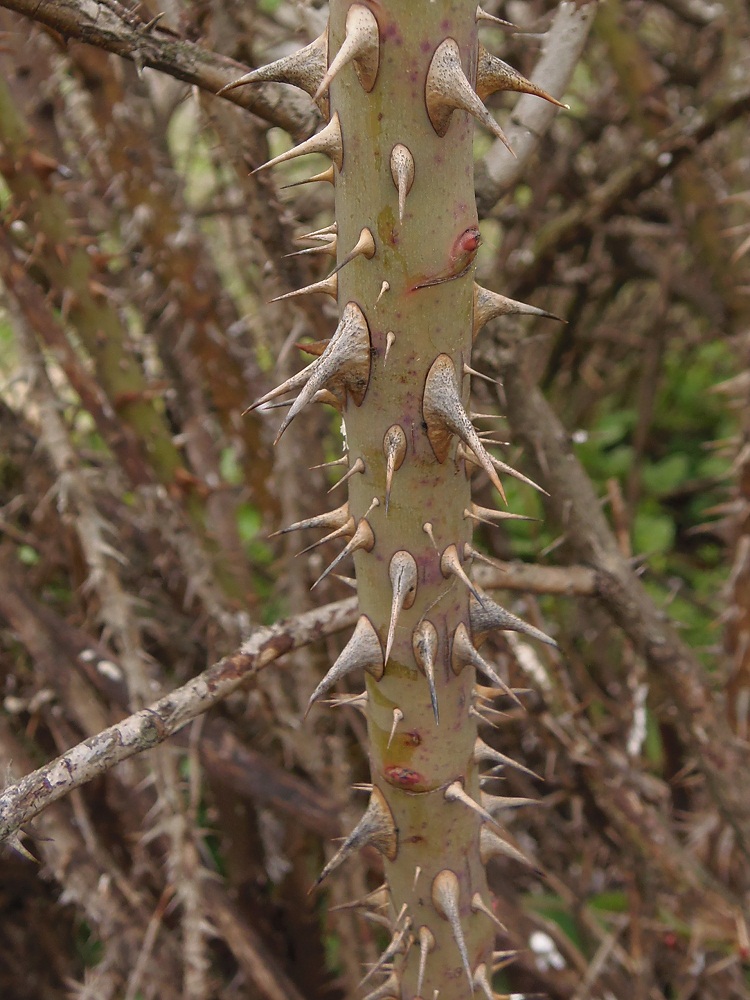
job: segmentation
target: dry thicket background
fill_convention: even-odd
[[[479,384],[476,410],[508,415],[498,426],[509,456],[550,490],[550,502],[511,482],[510,508],[539,519],[477,532],[476,546],[497,562],[476,571],[504,602],[558,638],[560,653],[513,638],[497,641],[494,657],[517,687],[529,688],[526,712],[504,709],[486,738],[540,775],[507,772],[504,788],[541,801],[508,816],[509,831],[540,871],[508,860],[491,868],[503,949],[520,949],[517,962],[496,979],[497,990],[540,992],[555,1000],[728,1000],[750,996],[747,906],[750,883],[750,440],[750,29],[744,0],[606,0],[566,92],[567,103],[516,180],[497,182],[499,155],[484,135],[477,139],[477,180],[483,245],[478,274],[484,285],[551,310],[568,322],[492,323],[478,341],[478,364],[504,385]],[[275,413],[241,415],[245,405],[300,363],[296,342],[329,336],[333,310],[318,298],[268,305],[269,299],[323,275],[328,262],[292,253],[296,235],[331,222],[332,192],[327,184],[282,189],[315,166],[250,176],[272,148],[310,133],[317,121],[305,95],[267,87],[257,116],[145,64],[186,62],[213,91],[242,70],[314,38],[326,11],[285,0],[157,0],[43,4],[2,4],[117,27],[107,44],[131,55],[127,61],[0,8],[0,765],[7,784],[197,676],[260,626],[351,596],[339,579],[308,590],[335,545],[295,558],[317,536],[268,538],[274,529],[341,503],[343,490],[325,495],[342,470],[308,469],[341,454],[338,424],[323,407],[300,420],[273,451]],[[316,709],[302,722],[305,702],[343,640],[324,616],[315,642],[281,657],[166,742],[107,771],[26,823],[0,858],[0,996],[9,1000],[56,1000],[64,997],[307,1000],[348,998],[388,936],[377,920],[340,905],[379,885],[378,856],[365,853],[316,892],[308,892],[333,842],[359,816],[364,800],[351,786],[367,779],[364,723],[354,708]],[[488,7],[531,31],[530,36],[483,28],[484,42],[530,76],[556,8],[538,0],[499,7]],[[514,102],[498,100],[494,110],[507,123]]]

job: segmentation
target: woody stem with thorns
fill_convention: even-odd
[[[487,452],[468,415],[472,342],[486,320],[503,313],[542,312],[477,286],[472,275],[480,241],[473,186],[473,120],[504,141],[504,135],[482,100],[497,90],[523,91],[554,100],[481,47],[477,30],[486,16],[467,0],[407,4],[332,0],[328,31],[298,53],[248,75],[235,85],[273,79],[303,87],[329,118],[317,135],[258,169],[313,152],[327,154],[332,168],[317,176],[335,184],[335,226],[314,236],[338,261],[328,278],[300,291],[335,296],[341,321],[324,350],[302,371],[256,401],[256,407],[296,391],[277,435],[277,441],[308,402],[325,401],[341,412],[346,430],[349,499],[342,507],[293,527],[322,527],[346,544],[321,579],[351,554],[355,563],[360,617],[350,641],[313,694],[311,705],[347,673],[364,670],[372,781],[371,801],[359,824],[322,871],[320,882],[364,844],[376,846],[383,856],[394,935],[377,968],[367,975],[370,1000],[384,997],[461,999],[480,991],[492,1000],[494,925],[484,866],[494,854],[513,854],[493,811],[509,802],[481,794],[479,769],[489,750],[478,737],[477,669],[509,696],[516,697],[475,647],[492,629],[517,629],[551,641],[495,604],[470,581],[465,563],[476,508],[472,506],[470,478],[479,468],[505,500],[497,469],[514,472]]]

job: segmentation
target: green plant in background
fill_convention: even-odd
[[[471,502],[470,479],[479,468],[505,499],[499,472],[530,482],[489,453],[469,414],[472,343],[485,323],[496,315],[544,312],[489,291],[474,282],[474,261],[480,242],[473,187],[473,118],[503,141],[505,136],[481,100],[502,89],[525,92],[555,101],[486,50],[477,37],[483,20],[493,21],[467,0],[445,0],[430,4],[355,4],[332,0],[327,31],[301,51],[246,76],[231,86],[273,79],[303,87],[328,115],[328,123],[312,138],[270,160],[259,171],[308,153],[325,153],[331,165],[319,175],[335,185],[335,221],[307,237],[338,261],[328,277],[294,294],[325,293],[337,299],[341,318],[329,341],[308,349],[318,357],[252,405],[258,408],[296,391],[276,441],[309,403],[330,403],[344,417],[346,448],[341,465],[350,490],[347,503],[285,529],[322,528],[346,544],[317,582],[354,554],[360,617],[351,639],[310,698],[311,706],[349,672],[363,671],[368,685],[358,701],[367,715],[372,785],[366,813],[322,872],[319,882],[358,849],[371,844],[383,854],[392,936],[377,966],[365,978],[376,985],[369,996],[464,998],[480,992],[493,999],[492,970],[511,956],[492,954],[496,927],[483,866],[495,855],[518,856],[503,836],[500,813],[525,801],[482,792],[482,767],[509,763],[478,738],[478,725],[487,696],[476,684],[477,671],[496,689],[493,694],[518,702],[517,696],[477,649],[493,629],[515,629],[552,644],[552,640],[498,606],[467,575],[473,522],[511,517],[503,511],[481,511]]]

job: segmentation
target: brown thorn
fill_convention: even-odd
[[[433,623],[428,620],[424,619],[414,628],[412,635],[412,649],[418,667],[427,677],[431,703],[436,723],[439,726],[439,711],[435,681],[435,667],[437,658],[439,643],[438,633]]]
[[[436,875],[432,887],[432,901],[438,914],[449,922],[469,983],[470,988],[473,992],[472,974],[469,966],[468,955],[461,925],[459,904],[460,896],[460,885],[457,875],[451,869],[445,869]]]
[[[266,162],[252,171],[253,175],[282,163],[309,153],[320,153],[328,156],[340,171],[343,164],[343,145],[339,117],[335,111],[329,122],[322,130],[303,142]]]
[[[359,522],[352,538],[343,550],[323,572],[313,584],[311,590],[318,586],[336,567],[346,556],[361,549],[367,551],[371,551],[375,543],[375,539],[373,531],[366,518],[363,517]]]
[[[285,184],[280,186],[280,190],[285,190],[311,183],[322,182],[333,184],[335,183],[335,173],[332,163],[327,169],[305,179]]]
[[[425,100],[429,118],[436,133],[440,136],[444,136],[448,129],[453,111],[458,109],[468,112],[493,133],[506,147],[515,156],[501,128],[476,94],[462,68],[458,43],[453,38],[447,38],[439,45],[434,54],[428,71],[425,88]]]
[[[383,450],[386,460],[385,512],[388,516],[391,489],[394,473],[401,468],[406,454],[407,444],[405,432],[398,424],[394,424],[386,431],[383,441]]]
[[[451,657],[451,665],[454,673],[458,676],[466,665],[471,665],[476,669],[481,671],[486,675],[509,697],[520,707],[524,707],[515,693],[497,673],[494,669],[477,651],[474,647],[465,624],[461,622],[456,628],[453,637]]]
[[[381,791],[376,786],[372,792],[371,798],[367,810],[358,824],[345,840],[341,847],[324,868],[316,881],[315,886],[319,885],[329,874],[337,868],[353,853],[368,844],[372,845],[390,860],[395,860],[398,850],[398,835],[391,811]]]
[[[442,554],[440,562],[440,568],[443,575],[447,580],[452,575],[460,579],[478,601],[482,603],[485,599],[476,588],[463,569],[458,553],[457,548],[455,544],[451,544],[446,548]]]
[[[484,901],[480,893],[476,892],[473,896],[471,902],[472,911],[476,912],[480,912],[487,916],[498,928],[502,932],[507,933],[507,927],[503,924],[492,910]]]
[[[428,372],[423,395],[423,415],[427,428],[428,438],[437,460],[442,463],[447,458],[452,436],[457,435],[462,442],[473,451],[493,484],[505,502],[504,491],[491,459],[463,407],[454,363],[448,354],[439,354]]]
[[[336,274],[345,266],[357,257],[362,256],[369,260],[374,257],[376,250],[374,238],[372,232],[368,227],[364,227],[361,231],[357,242],[353,248],[333,270],[331,274]]]
[[[327,29],[308,45],[263,67],[258,68],[218,90],[217,95],[222,95],[240,86],[251,83],[270,82],[281,82],[295,86],[313,96],[326,70],[327,56],[327,34]]]
[[[398,618],[402,610],[410,608],[413,604],[416,596],[418,571],[416,562],[413,556],[407,550],[400,550],[392,556],[389,566],[389,575],[392,593],[391,611],[385,653],[385,664],[387,664],[390,654]]]
[[[469,612],[472,634],[476,643],[480,644],[489,633],[496,630],[504,630],[515,631],[525,634],[557,649],[558,645],[555,640],[540,630],[512,614],[485,595],[479,606],[470,604]]]
[[[350,516],[349,505],[346,501],[338,508],[294,523],[271,534],[268,538],[271,538],[297,530],[308,528],[321,528],[332,529],[339,528],[346,524]]]
[[[553,319],[560,322],[565,322],[563,319],[545,310],[505,297],[474,282],[473,336],[475,340],[480,329],[492,319],[502,315],[531,315]]]
[[[329,690],[340,679],[355,670],[364,669],[377,679],[382,678],[384,666],[382,647],[376,631],[367,615],[361,615],[350,639],[332,666],[311,695],[304,716],[306,718],[313,704]]]
[[[486,822],[491,823],[495,823],[493,816],[469,795],[465,790],[462,782],[458,780],[448,785],[444,792],[444,797],[447,802],[458,802],[468,808],[475,813]]]
[[[314,95],[316,102],[328,89],[330,84],[340,70],[353,61],[358,78],[364,90],[369,93],[374,86],[379,68],[379,52],[380,44],[378,23],[373,13],[362,4],[354,3],[350,7],[346,17],[345,38],[339,50],[329,66]]]
[[[489,96],[499,91],[507,91],[528,94],[539,97],[560,108],[569,110],[568,106],[564,104],[530,81],[502,60],[494,56],[480,43],[478,48],[476,82],[476,91],[479,98],[483,101]]]
[[[403,224],[406,197],[410,191],[414,181],[415,173],[414,159],[410,151],[405,145],[398,143],[392,148],[390,162],[391,176],[398,192],[399,222]]]
[[[303,555],[328,542],[336,540],[337,538],[344,537],[350,538],[353,534],[356,527],[356,523],[353,517],[350,517],[346,524],[330,533],[308,546],[298,552],[297,556]]]
[[[416,996],[421,996],[422,991],[422,987],[428,954],[435,948],[436,941],[434,936],[430,930],[425,924],[419,927],[418,936],[420,953],[416,992]]]
[[[392,726],[387,744],[387,748],[389,748],[395,735],[398,724],[404,719],[404,713],[399,707],[394,707],[392,714]]]
[[[361,457],[358,457],[353,465],[336,484],[328,490],[328,494],[349,480],[353,476],[357,474],[363,474],[365,471],[365,464]]]

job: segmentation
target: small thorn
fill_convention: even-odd
[[[453,38],[447,38],[439,45],[434,54],[428,71],[425,90],[425,98],[429,118],[436,133],[440,136],[444,136],[448,129],[453,111],[459,109],[468,112],[487,128],[514,154],[501,128],[476,94],[462,68],[459,46]]]
[[[315,885],[319,885],[329,874],[337,868],[352,854],[368,844],[372,845],[391,861],[395,860],[398,850],[398,835],[391,811],[381,791],[376,786],[372,792],[371,799],[365,814],[334,856],[325,867],[317,879]]]
[[[467,364],[463,364],[463,370],[464,374],[479,378],[494,385],[499,385],[500,383],[495,379],[471,367]]]
[[[426,925],[422,925],[419,929],[418,934],[420,953],[416,991],[416,995],[421,997],[427,958],[429,954],[435,947],[436,942],[434,936],[430,930]]]
[[[429,620],[423,619],[415,628],[412,634],[412,646],[415,659],[418,667],[427,677],[431,703],[436,723],[439,726],[439,712],[435,681],[435,669],[439,644],[437,629]]]
[[[470,625],[475,642],[480,645],[490,632],[497,630],[516,631],[527,635],[555,648],[559,648],[557,642],[540,630],[507,611],[489,598],[485,596],[480,606],[470,604]]]
[[[357,524],[352,516],[342,527],[331,532],[315,542],[298,552],[297,556],[303,555],[328,542],[333,541],[341,537],[350,538],[353,534]]]
[[[310,528],[339,529],[348,522],[350,515],[348,501],[331,511],[296,522],[271,534],[270,538],[285,534],[292,531]]]
[[[524,773],[530,777],[540,781],[544,780],[532,770],[510,757],[490,746],[478,737],[476,738],[473,754],[473,759],[475,763],[480,763],[486,761],[490,762],[497,766],[504,767],[511,767]]]
[[[358,709],[362,714],[366,714],[369,698],[367,692],[365,691],[357,695],[337,695],[329,699],[324,703],[332,707],[352,707]]]
[[[479,723],[487,725],[495,729],[499,729],[499,723],[491,722],[485,713],[478,711],[473,705],[468,708],[468,715],[478,721]],[[493,714],[502,716],[504,713],[493,713]]]
[[[295,158],[310,153],[320,153],[328,156],[340,172],[343,164],[343,145],[339,117],[335,111],[329,123],[319,132],[291,149],[275,157],[253,170],[254,174]]]
[[[416,866],[414,875],[413,884],[413,890],[415,890],[420,876],[422,872],[421,866]],[[421,991],[417,990],[418,994]]]
[[[390,291],[390,285],[388,281],[384,280],[381,285],[381,287],[375,303],[377,305],[380,301],[386,292]]]
[[[313,97],[325,73],[327,60],[327,30],[307,46],[266,66],[256,69],[223,87],[217,92],[220,96],[240,86],[251,83],[268,82],[280,82],[296,86]]]
[[[357,242],[353,248],[335,268],[332,273],[338,273],[345,266],[357,257],[362,256],[369,260],[373,258],[376,250],[374,238],[370,229],[365,226],[361,231]]]
[[[409,609],[413,604],[416,596],[418,572],[416,562],[413,556],[406,550],[399,550],[393,556],[389,565],[389,576],[391,584],[392,596],[391,610],[385,655],[385,664],[387,665],[391,650],[397,622],[402,610]]]
[[[461,580],[464,584],[480,603],[486,599],[480,593],[464,571],[455,544],[451,544],[444,551],[441,557],[440,566],[443,576],[447,579],[452,575]]]
[[[433,526],[431,522],[427,521],[422,525],[422,529],[427,535],[435,551],[439,553],[439,549],[436,543],[433,531]]]
[[[394,970],[383,983],[364,997],[363,1000],[394,1000],[401,995],[401,991],[400,980]]]
[[[357,987],[362,987],[369,978],[390,963],[395,956],[408,950],[411,944],[411,932],[412,922],[411,918],[407,917],[402,928],[398,926],[398,920],[390,942],[378,960],[360,981]]]
[[[371,551],[375,543],[375,539],[374,534],[366,518],[361,518],[353,536],[346,546],[342,551],[324,571],[312,585],[311,590],[318,586],[336,567],[346,556],[361,549],[367,551]]]
[[[540,806],[540,801],[532,798],[517,796],[498,796],[482,792],[481,797],[482,802],[490,814],[503,810],[520,808],[526,806]]]
[[[474,985],[479,987],[487,1000],[495,1000],[495,995],[487,975],[486,964],[481,962],[474,971],[472,979]],[[472,901],[472,909],[473,907],[473,899]]]
[[[461,781],[457,780],[448,785],[444,792],[444,797],[447,802],[458,802],[477,814],[482,819],[486,822],[491,823],[495,822],[493,816],[469,795],[465,790]]]
[[[444,869],[435,877],[432,887],[432,901],[438,914],[449,922],[469,983],[470,988],[473,992],[472,974],[469,966],[468,955],[460,919],[460,885],[457,875],[451,869]]]
[[[473,338],[475,339],[481,328],[492,319],[502,315],[531,315],[553,319],[559,322],[566,322],[559,317],[545,310],[508,298],[481,286],[474,282]]]
[[[478,522],[485,523],[495,527],[499,521],[508,520],[535,520],[537,519],[520,514],[503,511],[499,511],[472,503],[470,509],[465,509],[463,513],[464,518],[469,518]]]
[[[277,397],[296,390],[305,384],[310,376],[315,362],[312,362],[303,369],[260,397],[252,403],[243,411],[243,415],[265,405],[269,402]]]
[[[542,89],[531,82],[502,60],[493,55],[480,43],[478,49],[477,62],[476,91],[482,102],[489,96],[499,91],[507,91],[528,94],[539,97],[560,108],[569,110],[568,106],[562,103]]]
[[[372,501],[368,508],[365,512],[363,516],[365,518],[369,517],[370,513],[376,508],[380,506],[380,502],[377,497],[373,497]]]
[[[338,327],[322,355],[308,367],[309,375],[278,431],[274,443],[276,444],[293,419],[320,389],[326,388],[343,394],[344,398],[350,393],[356,405],[360,405],[364,398],[370,375],[371,361],[369,328],[363,312],[354,302],[348,302],[344,309]]]
[[[384,359],[383,363],[386,364],[388,359],[389,354],[392,347],[395,342],[396,337],[394,331],[388,331],[386,334],[386,346],[384,354]]]
[[[477,7],[475,17],[477,22],[486,21],[497,25],[506,29],[511,29],[514,33],[517,29],[516,27],[512,22],[506,21],[488,13],[479,6]]]
[[[348,456],[344,455],[341,458],[327,462],[322,463],[309,467],[309,471],[340,467],[347,467],[349,462]]]
[[[270,303],[274,303],[305,295],[321,293],[326,294],[336,299],[338,295],[338,276],[334,273],[325,278],[306,286],[291,291],[278,296],[270,300]]]
[[[520,707],[524,707],[513,691],[486,660],[477,651],[472,644],[466,624],[461,621],[454,631],[451,656],[451,664],[453,671],[456,675],[460,674],[465,666],[470,665],[486,674],[498,687]]]
[[[365,471],[365,464],[361,457],[358,457],[354,464],[338,482],[327,491],[329,494],[334,490],[346,482],[352,477],[357,474],[363,474]]]
[[[320,240],[325,241],[331,237],[338,234],[338,224],[334,222],[325,227],[295,237],[295,241],[299,242],[303,240]]]
[[[457,435],[462,442],[473,451],[489,478],[504,500],[505,495],[491,459],[463,407],[454,363],[448,354],[440,354],[436,359],[428,372],[423,395],[423,415],[427,428],[428,438],[437,460],[442,463],[448,456],[452,435]]]
[[[377,679],[382,677],[384,670],[384,664],[382,647],[376,631],[367,615],[361,615],[350,639],[330,669],[310,697],[305,713],[306,718],[313,704],[321,697],[329,691],[331,687],[343,677],[355,670],[364,669]]]
[[[333,236],[325,241],[321,241],[318,245],[311,247],[307,247],[284,255],[284,259],[288,259],[308,255],[327,255],[335,258],[337,253],[337,237]]]
[[[497,471],[507,474],[533,488],[546,496],[550,496],[548,492],[538,484],[515,469],[494,456],[490,454],[490,460]],[[499,442],[486,442],[489,443],[501,443]]]
[[[389,748],[395,735],[398,724],[404,719],[404,714],[400,708],[397,707],[393,709],[392,718],[392,725],[387,745],[387,749]]]
[[[383,450],[386,460],[386,476],[385,509],[386,517],[388,514],[391,489],[394,473],[400,469],[405,458],[407,447],[407,442],[405,432],[398,424],[394,424],[386,431],[383,441]]]
[[[379,68],[379,30],[378,23],[372,12],[361,4],[355,3],[349,9],[346,20],[345,31],[345,38],[339,50],[329,66],[314,95],[316,101],[327,91],[332,80],[344,66],[353,61],[359,82],[367,93],[373,89]]]
[[[492,968],[494,974],[505,968],[517,959],[520,953],[519,949],[512,949],[514,950],[495,951],[491,954],[493,963]],[[531,1000],[531,996],[536,996],[543,1000],[539,994],[534,995],[530,994],[522,994],[523,1000]]]
[[[398,192],[399,222],[403,224],[406,197],[410,191],[414,181],[415,171],[414,159],[410,151],[405,145],[398,143],[392,149],[390,161],[391,176]]]
[[[513,859],[537,871],[537,866],[519,850],[505,840],[490,826],[482,826],[480,833],[480,855],[483,865],[487,866],[494,857],[503,857]],[[493,826],[497,825],[493,821]]]
[[[387,882],[385,882],[376,889],[357,900],[329,907],[329,912],[333,912],[351,909],[371,909],[376,910],[388,907],[390,898]]]
[[[501,922],[493,911],[484,901],[480,893],[476,892],[472,898],[471,903],[472,912],[480,912],[487,916],[498,928],[502,932],[507,933],[507,927]]]
[[[328,168],[306,179],[288,183],[280,186],[281,191],[312,183],[323,182],[333,184],[335,183],[335,173],[332,163]]]

